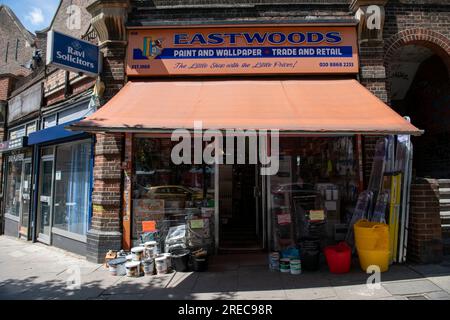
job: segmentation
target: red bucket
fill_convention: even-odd
[[[346,242],[342,242],[337,245],[333,246],[329,246],[324,249],[324,253],[331,273],[339,274],[346,273],[350,272],[351,262],[351,249]]]

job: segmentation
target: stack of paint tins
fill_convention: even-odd
[[[279,271],[280,269],[280,254],[277,252],[271,252],[269,256],[269,267],[270,271]]]
[[[301,260],[297,259],[291,259],[290,262],[290,271],[292,275],[300,275],[301,273]]]
[[[167,274],[168,273],[168,269],[167,256],[165,255],[158,255],[155,260],[155,264],[157,273],[159,275]]]
[[[125,264],[126,272],[128,277],[140,277],[143,273],[144,269],[143,271],[142,261],[144,257],[144,252],[145,248],[141,246],[142,247],[138,247],[132,248],[131,253],[131,261],[130,261]]]

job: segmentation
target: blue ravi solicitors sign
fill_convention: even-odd
[[[97,76],[101,71],[101,59],[99,47],[89,42],[72,37],[52,30],[48,32],[47,51],[47,63],[69,71],[84,73],[91,76]]]

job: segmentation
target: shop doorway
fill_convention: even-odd
[[[258,165],[219,165],[219,253],[237,253],[261,251],[264,249],[263,209],[262,202],[263,196],[260,169]]]
[[[392,58],[390,62],[390,80],[391,98],[393,109],[402,115],[411,117],[412,124],[425,131],[424,135],[412,138],[414,149],[414,157],[413,168],[416,176],[441,179],[450,177],[450,130],[448,124],[450,120],[450,113],[448,109],[450,101],[450,72],[449,65],[450,57],[439,53],[439,49],[423,43],[406,45],[400,48]]]
[[[29,236],[30,198],[31,200],[31,181],[32,161],[29,154],[10,155],[7,162],[6,173],[5,206],[5,218],[9,219],[5,227],[8,227],[7,234],[16,237],[22,237],[28,240]]]
[[[21,210],[20,223],[20,236],[28,240],[29,238],[29,224],[30,220],[31,198],[31,194],[32,172],[32,163],[31,159],[25,159],[23,167],[23,174],[21,190],[22,206]]]
[[[53,192],[54,170],[54,157],[53,148],[47,148],[42,150],[42,154],[40,166],[39,191],[38,203],[37,226],[38,241],[48,244],[51,244],[52,212],[52,200]]]

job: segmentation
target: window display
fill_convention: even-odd
[[[326,137],[307,138],[295,137],[285,137],[280,139],[280,169],[277,175],[270,177],[270,186],[272,237],[271,249],[278,251],[297,246],[304,238],[314,238],[326,243],[337,241],[335,229],[342,222],[346,222],[353,209],[358,194],[354,152],[353,137],[330,138]]]
[[[211,233],[214,229],[212,225],[214,218],[214,167],[205,164],[197,165],[175,165],[171,160],[172,147],[177,143],[169,139],[155,138],[135,138],[135,152],[133,190],[133,239],[138,242],[145,233],[143,229],[143,223],[154,220],[159,233],[158,237],[163,241],[169,236],[168,242],[173,240],[170,236],[181,226],[186,225],[185,236],[190,238],[185,242],[194,247],[202,244],[202,240],[207,239],[207,245],[211,244],[213,237]],[[212,212],[207,208],[213,208]],[[164,243],[160,244],[164,249]]]
[[[6,214],[16,217],[20,217],[21,193],[22,174],[23,164],[23,157],[14,156],[10,156],[8,159],[6,191],[6,201],[5,210]]]
[[[90,141],[85,141],[81,142],[68,144],[58,146],[56,150],[55,179],[54,227],[72,233],[80,235],[86,235],[88,229],[89,213],[89,199],[91,180],[91,172],[90,168],[91,154],[91,145]]]

